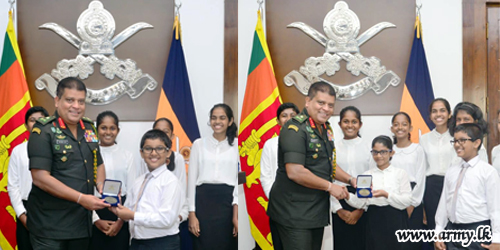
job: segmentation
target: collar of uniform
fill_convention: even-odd
[[[375,172],[390,172],[394,169],[393,168],[391,163],[388,167],[383,170],[381,170],[377,167],[376,167],[372,170]]]
[[[408,146],[404,148],[400,148],[395,145],[394,146],[394,151],[396,151],[396,153],[400,153],[409,154],[413,152],[417,149],[418,145],[419,144],[413,143]]]
[[[448,129],[442,134],[437,131],[435,127],[431,132],[433,135],[439,139],[446,135],[447,134],[449,134],[449,130]]]
[[[55,118],[55,122],[59,128],[63,129],[67,129],[67,126],[64,121],[58,114],[57,109],[54,113]],[[85,131],[85,127],[82,120],[81,118],[77,126],[77,127],[81,127],[83,131],[84,129]]]
[[[167,170],[166,164],[164,164],[154,170],[150,172],[154,178],[155,178],[165,171]]]
[[[118,145],[116,144],[114,144],[110,146],[101,146],[101,145],[99,146],[101,151],[101,153],[108,152],[115,152],[119,150]]]
[[[360,143],[361,143],[362,140],[363,139],[358,136],[359,137],[357,137],[353,139],[342,139],[342,142],[346,145],[353,146],[351,145],[356,145]]]
[[[308,121],[310,117],[310,119],[310,121],[313,121],[315,123],[313,127],[313,124],[308,124],[312,127],[317,129],[317,125],[316,123],[309,115],[305,107],[302,111],[302,115],[303,114],[308,117]],[[323,127],[326,131],[328,128],[329,122],[327,121],[326,123],[322,124]]]
[[[480,160],[480,159],[479,155],[476,155],[476,156],[467,162],[472,168],[475,167]],[[463,162],[465,162],[462,158],[462,163],[460,164],[461,166]]]
[[[216,146],[226,143],[228,143],[227,136],[226,137],[224,140],[220,141],[217,140],[213,135],[212,133],[212,137],[211,135],[208,140],[210,141],[210,143]]]

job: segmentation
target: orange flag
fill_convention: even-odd
[[[281,103],[279,92],[268,47],[264,34],[259,10],[258,15],[258,20],[255,32],[245,94],[242,109],[240,128],[238,139],[241,165],[241,169],[246,172],[246,182],[244,188],[252,235],[262,249],[273,249],[269,225],[269,219],[266,213],[268,201],[260,182],[260,160],[263,146],[266,141],[279,133],[279,127],[276,120],[276,113]]]
[[[0,171],[0,247],[4,250],[12,250],[17,249],[16,234],[16,215],[10,201],[7,191],[7,172],[10,155],[14,147],[26,140],[29,136],[24,125],[24,117],[27,111],[31,106],[31,101],[25,76],[21,57],[16,38],[12,17],[12,12],[9,12],[9,20],[5,37],[2,57],[0,67]]]

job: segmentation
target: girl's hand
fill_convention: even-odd
[[[194,236],[199,237],[200,235],[199,222],[195,214],[195,212],[189,212],[189,216],[188,217],[189,223],[188,228],[189,230]]]
[[[340,218],[347,223],[351,218],[352,215],[351,212],[348,211],[344,209],[339,209],[337,212],[337,214],[339,217]]]

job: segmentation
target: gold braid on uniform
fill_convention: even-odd
[[[93,152],[93,167],[94,179],[94,183],[97,184],[97,153],[96,155],[97,149],[95,149],[91,152]]]
[[[333,154],[332,167],[332,175],[331,175],[333,180],[335,179],[336,173],[336,168],[337,164],[336,163],[336,149],[334,146],[333,150]],[[331,133],[332,137],[332,141],[334,141],[333,135],[333,131],[331,126],[328,122],[327,126],[328,132]]]

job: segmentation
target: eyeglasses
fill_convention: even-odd
[[[156,151],[156,153],[160,154],[164,153],[170,149],[166,147],[158,147],[154,148],[150,147],[144,147],[143,146],[142,151],[147,154],[151,154],[154,151]]]
[[[453,147],[454,145],[454,144],[458,142],[461,146],[462,145],[467,141],[469,141],[473,142],[474,140],[470,138],[464,138],[460,139],[452,140],[450,142]]]
[[[380,154],[382,156],[386,156],[391,152],[393,151],[391,150],[384,150],[378,151],[376,150],[372,150],[370,151],[373,156],[377,156],[375,155]]]

